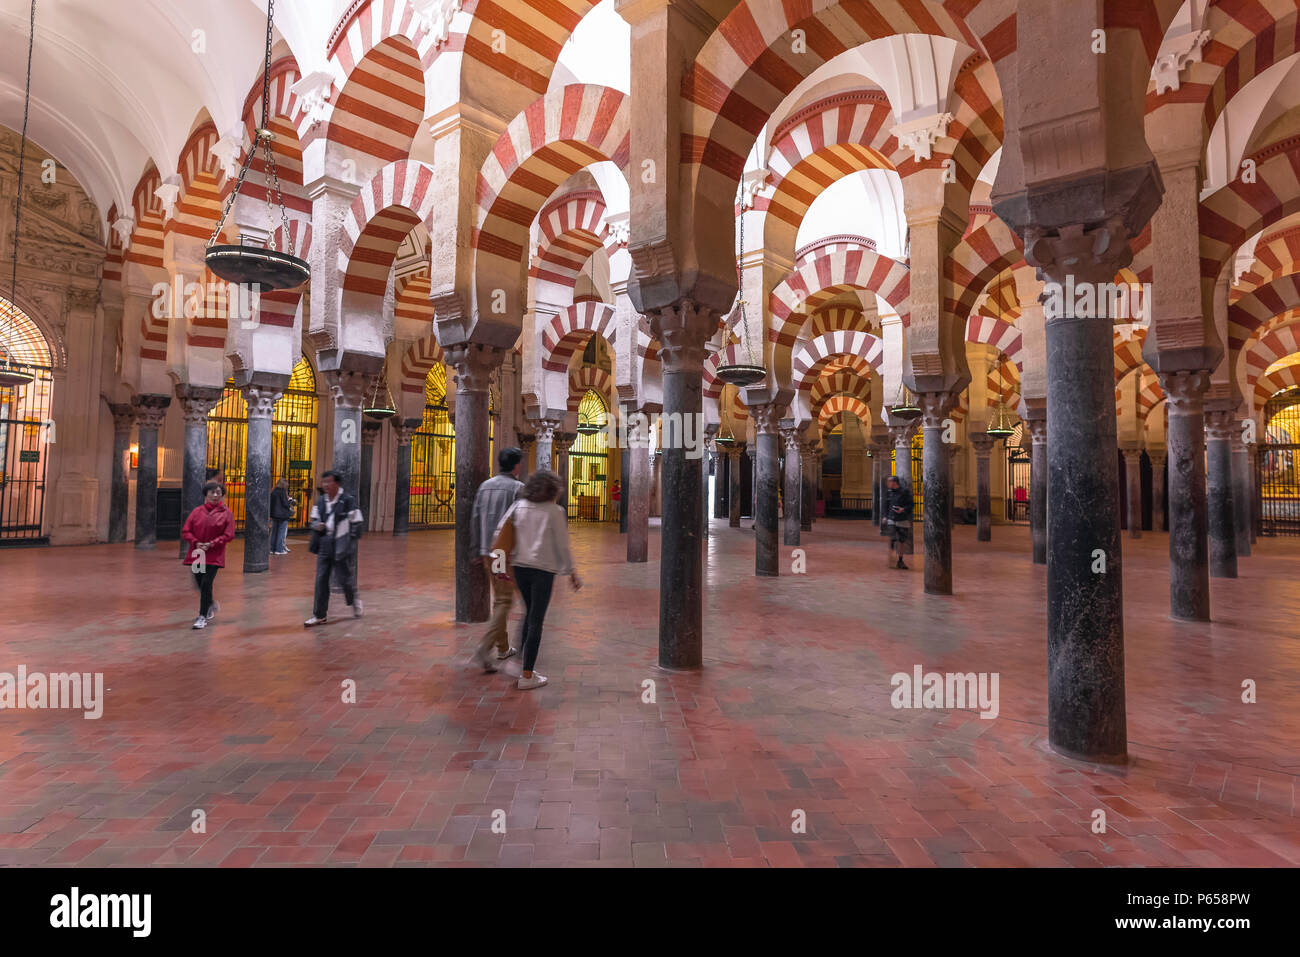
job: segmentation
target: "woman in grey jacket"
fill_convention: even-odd
[[[522,498],[516,501],[498,525],[497,536],[508,521],[514,525],[514,546],[509,557],[515,581],[526,605],[520,643],[523,653],[523,670],[516,686],[521,690],[528,690],[546,685],[548,678],[533,671],[539,649],[543,624],[556,574],[567,574],[575,591],[581,587],[581,581],[574,569],[570,551],[565,508],[555,503],[561,488],[561,479],[554,472],[542,470],[531,475],[525,484]]]

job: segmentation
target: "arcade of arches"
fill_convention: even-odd
[[[755,863],[1300,863],[1296,770],[1300,493],[1300,4],[1267,0],[834,0],[800,5],[771,0],[508,0],[278,0],[267,108],[286,219],[269,227],[262,161],[230,205],[223,240],[288,245],[312,267],[308,285],[262,295],[247,316],[202,258],[262,117],[265,0],[228,0],[218,23],[203,0],[147,0],[148,16],[90,16],[125,0],[65,0],[38,16],[15,287],[0,282],[0,352],[34,377],[0,390],[0,546],[12,624],[21,606],[29,661],[71,655],[117,676],[118,700],[172,698],[155,719],[124,719],[161,749],[193,705],[206,725],[175,746],[189,757],[241,740],[250,761],[310,761],[319,710],[234,676],[267,656],[305,696],[323,668],[384,683],[385,703],[346,732],[396,788],[380,813],[422,839],[385,845],[370,828],[282,847],[237,829],[183,851],[68,817],[57,787],[23,771],[51,822],[35,840],[11,842],[0,810],[0,861],[116,863],[450,860],[478,850],[501,864],[553,860],[555,840],[482,845],[456,805],[486,805],[485,791],[438,803],[438,773],[537,764],[563,786],[508,785],[526,834],[561,827],[575,860],[734,859]],[[559,472],[577,560],[593,587],[555,599],[540,660],[553,683],[530,697],[463,665],[490,612],[489,576],[468,545],[473,495],[505,447],[523,449],[522,473]],[[358,565],[367,615],[317,639],[301,631],[312,587],[306,516],[323,469],[339,469],[367,519]],[[220,479],[240,530],[216,585],[223,615],[192,637],[176,539],[208,476]],[[1001,675],[1001,705],[945,704],[942,721],[898,706],[890,678],[914,670]],[[7,197],[16,191],[27,0],[0,0],[5,23],[0,171]],[[908,571],[891,567],[888,477],[911,488],[914,550]],[[787,786],[826,811],[806,844],[770,836],[790,814],[776,794]],[[268,490],[283,477],[298,505],[286,556],[270,554]],[[96,751],[79,723],[75,742],[0,745],[0,781],[40,748]],[[374,743],[381,729],[433,763],[412,778]],[[133,792],[106,743],[98,790]],[[1094,802],[1123,822],[1103,843],[1087,827]],[[637,704],[643,678],[659,680],[659,706]],[[422,722],[427,710],[456,721],[461,738]],[[15,232],[13,203],[0,210],[6,251]],[[207,60],[192,53],[190,26],[204,30]],[[606,819],[606,788],[628,804]],[[764,373],[737,387],[735,366]],[[96,595],[92,622],[76,596]]]

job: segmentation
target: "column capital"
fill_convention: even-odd
[[[717,312],[705,306],[698,306],[690,300],[683,300],[650,313],[648,317],[652,334],[661,344],[660,354],[665,372],[680,370],[702,370],[705,357],[705,344],[717,331],[720,317]]]
[[[748,411],[754,422],[756,434],[763,435],[777,435],[780,429],[780,421],[786,414],[788,410],[786,406],[775,403],[766,403],[750,406]]]
[[[175,389],[176,395],[181,404],[184,420],[187,426],[205,423],[209,414],[222,397],[224,389],[212,387],[202,387],[185,384],[178,384]]]
[[[908,423],[896,425],[890,425],[888,429],[894,448],[909,447],[918,427],[919,419]]]
[[[383,423],[365,416],[362,423],[362,445],[365,446],[373,447],[377,439]]]
[[[151,394],[133,396],[131,403],[133,414],[136,422],[141,429],[159,429],[162,425],[171,401],[171,396]]]
[[[785,449],[787,453],[799,451],[801,444],[798,431],[794,426],[786,428],[779,428],[779,434],[783,441]]]
[[[457,392],[487,392],[492,374],[500,365],[506,350],[490,345],[468,342],[445,346],[446,362],[455,369]]]
[[[241,388],[247,404],[247,415],[249,419],[262,418],[271,418],[275,404],[282,396],[282,391],[273,387],[262,385],[249,384]]]
[[[1204,398],[1210,384],[1210,372],[1205,370],[1196,371],[1178,371],[1158,373],[1159,382],[1168,400],[1168,408],[1177,413],[1199,412],[1203,407]]]
[[[738,444],[726,449],[725,453],[733,464],[738,462],[740,455],[744,453],[746,447],[742,444]]]
[[[1240,430],[1234,412],[1229,409],[1207,409],[1204,414],[1205,424],[1205,430],[1208,438],[1216,440],[1225,440],[1231,442],[1234,436],[1240,438]]]
[[[553,451],[563,454],[567,454],[576,438],[576,433],[555,432],[553,440]]]
[[[1153,469],[1158,471],[1165,463],[1167,459],[1167,451],[1163,448],[1148,448],[1147,453],[1152,465]]]
[[[563,424],[561,419],[540,418],[536,419],[529,418],[529,423],[533,425],[535,432],[534,440],[549,441],[554,442],[557,433]]]
[[[1048,285],[1044,290],[1045,312],[1048,321],[1074,313],[1072,308],[1063,309],[1061,289],[1068,284],[1090,283],[1099,284],[1112,282],[1117,272],[1132,261],[1132,252],[1122,218],[1115,216],[1097,224],[1072,223],[1052,229],[1031,225],[1026,228],[1024,236],[1025,258],[1030,265],[1035,267]]]
[[[1119,448],[1127,464],[1135,465],[1140,463],[1141,454],[1143,450],[1141,446],[1127,446]]]
[[[133,406],[128,403],[114,403],[109,406],[113,419],[115,432],[122,433],[129,433],[135,422],[135,412]]]
[[[1033,445],[1044,445],[1047,441],[1047,420],[1045,415],[1041,417],[1029,418],[1021,418],[1030,437]]]
[[[994,445],[998,442],[998,437],[987,434],[987,432],[973,432],[968,435],[970,443],[978,458],[988,458]]]
[[[337,369],[324,371],[324,375],[336,408],[360,408],[373,388],[375,375],[363,372]]]
[[[948,414],[956,403],[957,397],[954,393],[946,391],[918,393],[916,397],[922,412],[922,420],[926,428],[940,428]]]

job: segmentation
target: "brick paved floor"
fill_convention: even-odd
[[[993,544],[979,545],[970,526],[955,529],[955,597],[925,597],[920,573],[886,570],[884,545],[867,523],[820,522],[805,538],[807,575],[755,579],[752,532],[715,522],[707,560],[705,670],[673,675],[656,669],[658,563],[627,566],[617,529],[575,526],[575,550],[589,586],[577,595],[558,585],[538,666],[553,684],[527,694],[464,663],[481,626],[454,625],[449,531],[365,539],[361,575],[368,615],[305,631],[313,562],[301,540],[263,576],[242,576],[239,542],[216,583],[222,611],[210,629],[190,631],[196,598],[169,543],[149,554],[124,546],[0,551],[10,621],[0,629],[0,671],[104,671],[109,692],[101,721],[64,711],[0,711],[0,865],[421,865],[436,864],[701,866],[1299,865],[1300,679],[1300,541],[1261,541],[1237,581],[1213,581],[1214,623],[1194,626],[1167,618],[1167,537],[1124,540],[1128,727],[1132,763],[1107,771],[1059,758],[1045,747],[1045,570],[1030,564],[1026,529],[995,527]],[[1000,716],[983,721],[976,711],[893,710],[889,676],[919,664],[928,670],[1000,673]],[[1258,704],[1241,704],[1241,682],[1258,682]],[[1107,833],[1091,833],[1093,809],[1106,810]],[[358,703],[341,702],[343,680],[357,682]],[[194,809],[206,812],[206,834],[189,830]],[[642,703],[642,681],[656,681],[656,703]],[[806,834],[791,833],[795,811],[806,813]],[[494,810],[505,811],[506,834],[492,832]]]

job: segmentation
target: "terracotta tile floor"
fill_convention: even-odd
[[[124,546],[0,551],[8,609],[26,609],[30,621],[2,628],[0,671],[104,671],[109,692],[101,721],[65,711],[0,711],[0,865],[548,865],[681,866],[1300,865],[1297,774],[1300,770],[1300,541],[1261,541],[1237,581],[1213,581],[1214,623],[1194,626],[1167,619],[1166,536],[1124,540],[1130,766],[1108,771],[1064,760],[1045,749],[1045,570],[1029,563],[1027,529],[995,527],[993,544],[977,544],[972,526],[955,530],[955,597],[925,597],[920,573],[886,570],[884,545],[869,524],[821,521],[805,537],[807,575],[755,579],[752,532],[714,522],[707,569],[705,670],[673,675],[656,669],[658,563],[627,566],[617,529],[575,526],[575,548],[589,586],[577,595],[557,588],[539,665],[552,685],[523,694],[509,680],[468,669],[463,662],[482,626],[454,625],[449,532],[415,533],[403,541],[376,534],[363,542],[361,581],[368,615],[306,631],[313,560],[301,541],[264,576],[242,576],[238,542],[216,584],[223,611],[207,631],[190,631],[196,598],[169,543],[148,554]],[[919,664],[927,670],[1000,673],[1000,714],[890,708],[890,676]],[[1243,679],[1258,683],[1258,704],[1240,703]],[[341,703],[341,681],[356,680],[358,704]],[[190,832],[193,809],[206,811],[207,833]],[[1106,810],[1107,833],[1091,833],[1093,810]],[[656,681],[656,703],[642,703],[643,679]],[[806,813],[806,834],[791,833],[796,810]],[[496,809],[505,811],[505,834],[491,830]]]

